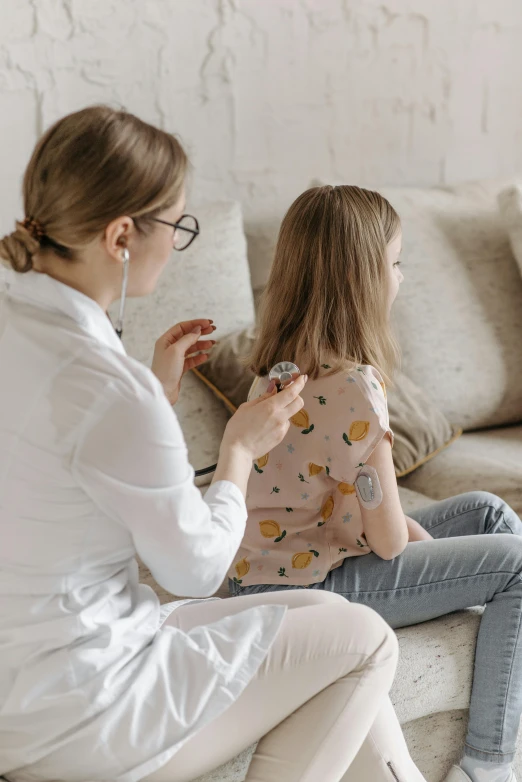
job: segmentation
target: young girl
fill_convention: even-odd
[[[280,445],[254,463],[247,498],[249,515],[245,536],[230,573],[232,595],[244,595],[304,587],[331,591],[375,609],[395,628],[422,622],[469,606],[486,604],[479,631],[467,737],[462,762],[451,770],[447,782],[515,782],[512,767],[522,706],[522,522],[500,498],[484,492],[472,492],[433,504],[407,518],[401,509],[392,458],[393,436],[389,426],[385,388],[397,363],[397,351],[389,326],[390,310],[403,278],[400,268],[401,232],[399,216],[380,194],[351,186],[325,187],[307,190],[293,203],[284,219],[262,309],[259,336],[253,352],[252,367],[257,376],[250,397],[266,393],[270,367],[282,360],[294,362],[310,378],[302,394],[305,403]]]

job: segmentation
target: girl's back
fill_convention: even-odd
[[[242,585],[291,583],[305,585],[322,581],[330,570],[348,557],[369,553],[354,483],[358,472],[386,433],[390,432],[384,383],[378,371],[367,365],[333,373],[325,363],[318,378],[309,380],[301,394],[306,406],[291,420],[292,425],[281,444],[254,464],[247,496],[249,516],[247,532],[230,573],[231,578]],[[250,393],[250,399],[266,392],[268,377],[255,380]]]

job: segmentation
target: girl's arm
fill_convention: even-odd
[[[426,540],[432,540],[433,538],[419,523],[410,517],[407,516],[405,517],[408,529],[409,537],[409,542],[412,542]]]
[[[408,542],[409,536],[409,529],[407,520],[401,507],[392,456],[392,448],[388,435],[381,440],[366,463],[375,469],[378,475],[384,499],[376,509],[367,509],[361,503],[361,512],[365,535],[368,543],[373,552],[383,559],[390,560],[401,554]]]

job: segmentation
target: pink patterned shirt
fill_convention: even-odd
[[[291,426],[284,440],[272,451],[255,462],[249,482],[247,498],[248,519],[245,536],[228,576],[243,586],[258,584],[286,584],[307,585],[324,580],[329,571],[341,564],[346,557],[365,555],[371,551],[365,537],[359,503],[354,486],[358,473],[386,433],[393,439],[389,424],[385,386],[379,373],[372,366],[360,366],[354,369],[308,381],[302,393],[304,407],[291,420]],[[268,385],[268,377],[255,379],[249,397],[262,396]]]

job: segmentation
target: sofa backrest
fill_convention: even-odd
[[[497,206],[498,182],[485,182],[440,189],[385,189],[381,191],[400,213],[403,229],[403,256],[405,280],[394,308],[394,318],[403,353],[403,371],[416,383],[427,392],[452,423],[470,430],[522,421],[522,279],[512,254],[507,234]]]
[[[452,187],[429,188],[378,188],[390,201],[401,216],[403,230],[403,268],[405,279],[394,307],[394,319],[403,354],[402,370],[426,393],[453,424],[468,429],[483,428],[522,421],[522,280],[511,251],[507,234],[497,206],[497,194],[506,185],[506,181],[484,181]],[[256,271],[255,278],[266,279],[271,259],[267,257]],[[278,227],[274,224],[272,241],[266,240],[266,245],[275,247]]]

